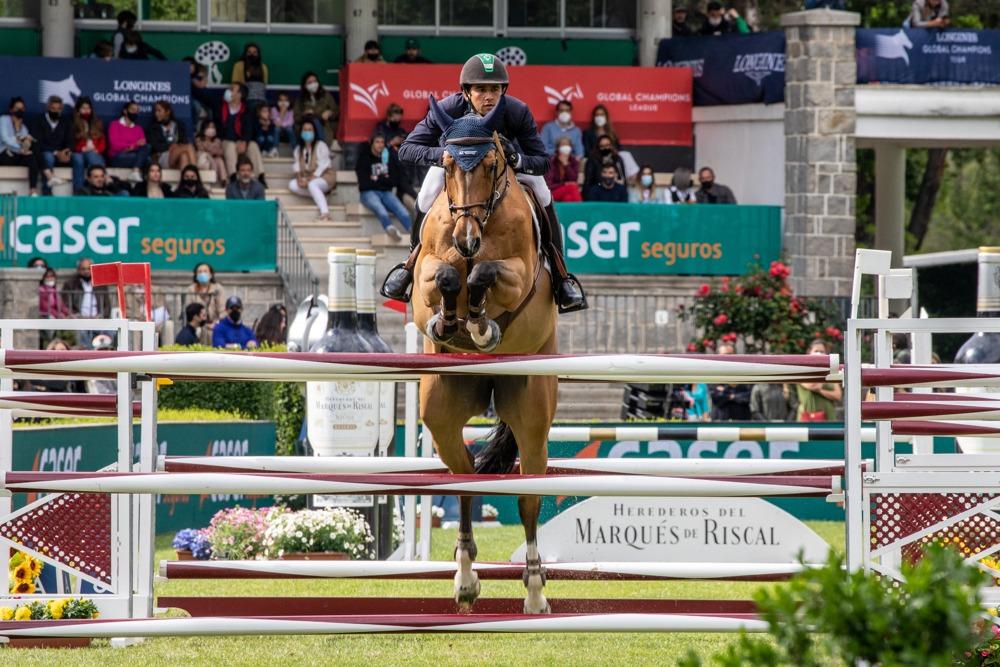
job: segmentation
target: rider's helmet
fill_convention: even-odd
[[[460,87],[467,92],[471,86],[477,84],[500,84],[504,93],[509,84],[509,78],[506,67],[494,54],[482,53],[474,56],[467,60],[462,69],[460,77]]]

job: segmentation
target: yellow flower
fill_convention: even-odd
[[[22,621],[31,619],[31,611],[29,607],[25,606],[17,607],[14,617],[15,620]]]
[[[5,621],[11,620],[14,616],[14,609],[7,607],[0,607],[0,620]]]
[[[44,565],[41,561],[33,558],[28,558],[27,561],[29,565],[31,571],[35,576],[39,575]]]
[[[23,562],[11,572],[13,578],[19,581],[29,581],[34,579],[30,566],[26,563]]]
[[[100,615],[100,613],[98,612],[94,612],[91,618],[94,619],[98,619]]]
[[[987,610],[990,615],[995,617],[998,616],[998,610],[996,607],[992,607]]]
[[[65,601],[59,600],[54,600],[49,602],[48,607],[49,613],[53,619],[59,619],[63,617]]]
[[[11,592],[17,594],[30,594],[35,592],[35,587],[33,583],[29,581],[18,581],[14,586]]]

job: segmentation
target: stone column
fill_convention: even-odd
[[[42,28],[42,55],[48,57],[63,57],[70,58],[74,57],[74,12],[71,0],[47,0],[41,3],[40,21]]]
[[[849,296],[855,246],[856,162],[854,133],[856,121],[855,98],[856,71],[855,52],[855,29],[861,18],[855,13],[823,9],[791,13],[781,16],[786,38],[785,137],[785,212],[784,247],[791,263],[793,289],[806,296]]]
[[[905,249],[904,220],[906,160],[906,149],[902,145],[890,143],[879,143],[875,148],[875,248],[892,251],[892,266],[897,268],[902,266]]]
[[[377,0],[347,0],[345,7],[345,62],[351,62],[364,54],[365,41],[378,39],[378,20]]]
[[[640,66],[656,66],[658,44],[661,39],[665,39],[671,37],[672,15],[672,0],[640,0],[639,23],[637,27],[637,32],[639,37],[638,56]]]

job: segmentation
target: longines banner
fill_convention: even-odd
[[[56,269],[73,268],[80,258],[87,257],[97,262],[110,261],[150,262],[153,270],[175,269],[190,270],[199,262],[209,262],[216,271],[273,271],[276,263],[277,205],[275,201],[242,201],[191,199],[164,200],[121,197],[18,197],[16,220],[0,220],[0,249],[11,246],[19,259],[40,255]]]
[[[760,103],[770,104],[784,101],[785,65],[785,37],[783,32],[775,31],[743,35],[736,34],[707,37],[683,37],[661,40],[658,47],[657,64],[662,67],[689,67],[693,74],[693,98],[695,106]]]
[[[624,204],[565,203],[555,205],[564,232],[566,258],[570,271],[583,274],[726,275],[742,275],[751,263],[765,266],[779,258],[781,250],[781,208],[776,206]]]
[[[1000,53],[1000,30],[947,30],[897,29],[858,29],[856,36],[858,83],[939,84],[973,84],[1000,85],[1000,69],[997,64]]]
[[[528,103],[539,125],[554,119],[555,105],[561,98],[573,102],[573,122],[582,127],[589,126],[592,108],[600,103],[606,107],[622,143],[637,145],[677,145],[688,146],[692,145],[691,94],[691,71],[687,68],[674,68],[535,66],[513,66],[509,68],[511,82],[508,93]],[[341,72],[341,111],[339,137],[341,141],[364,141],[369,139],[375,124],[383,119],[390,103],[400,104],[404,111],[403,126],[410,129],[426,116],[430,95],[439,100],[458,91],[459,65],[356,64],[348,64]]]
[[[90,58],[0,57],[0,71],[9,73],[0,82],[0,99],[5,101],[14,96],[23,97],[29,115],[44,113],[47,98],[53,94],[62,98],[67,108],[71,110],[78,98],[84,96],[91,98],[96,114],[106,121],[120,116],[123,104],[132,101],[138,102],[142,122],[151,118],[153,105],[157,100],[166,100],[172,105],[176,118],[190,119],[190,80],[187,63],[177,62],[115,60],[109,62]]]
[[[74,425],[14,430],[13,470],[56,472],[94,471],[116,461],[116,428],[111,425]],[[213,422],[196,424],[162,423],[157,428],[159,454],[186,456],[241,456],[274,454],[275,428],[271,422]],[[269,507],[273,500],[270,496],[249,496],[228,494],[176,495],[158,494],[156,498],[156,528],[158,533],[169,533],[187,527],[199,528],[207,526],[213,514],[220,509],[237,505],[245,507]],[[36,498],[35,494],[15,494],[15,508]],[[139,426],[135,425],[134,440],[139,440]]]

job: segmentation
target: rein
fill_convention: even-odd
[[[471,204],[457,205],[453,203],[450,192],[445,188],[448,206],[453,222],[457,222],[463,217],[471,217],[480,227],[484,234],[487,222],[498,204],[502,201],[510,187],[510,180],[507,170],[507,163],[503,162],[504,167],[503,172],[498,171],[502,160],[498,159],[494,164],[491,177],[492,193],[488,200]],[[492,143],[492,139],[465,138],[450,140],[446,143],[469,145],[474,144]],[[483,216],[473,213],[472,209],[484,208]],[[500,189],[500,179],[504,179],[503,190]]]

